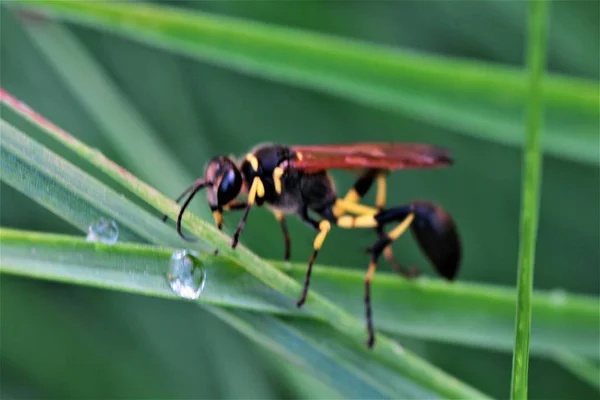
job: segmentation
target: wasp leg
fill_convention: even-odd
[[[387,234],[384,233],[371,249],[371,260],[365,278],[365,298],[364,296],[366,320],[368,333],[368,339],[367,344],[369,348],[373,348],[375,341],[375,336],[371,298],[371,282],[377,267],[378,260],[384,250],[408,228],[415,218],[409,207],[406,211],[402,207],[397,213],[389,215],[384,214],[385,219],[380,217],[381,213],[374,217],[380,227],[388,222],[397,221],[401,221],[394,229]]]
[[[298,308],[304,304],[307,296],[310,283],[310,279],[313,265],[320,249],[331,227],[331,225],[329,221],[325,219],[320,221],[317,221],[310,217],[306,208],[304,208],[299,214],[301,219],[314,227],[319,232],[316,237],[313,244],[313,253],[309,261],[302,294],[296,303]]]
[[[461,246],[459,236],[454,222],[449,214],[438,206],[432,203],[424,201],[415,201],[408,205],[381,211],[375,218],[381,226],[391,222],[401,222],[398,226],[378,240],[371,250],[375,253],[380,253],[403,233],[410,225],[412,234],[422,251],[432,264],[440,275],[450,280],[455,278],[461,258]],[[403,224],[413,215],[414,223],[405,226]]]
[[[306,208],[300,212],[300,218],[319,231],[314,241],[313,253],[309,261],[302,295],[297,303],[298,307],[302,306],[306,299],[309,287],[312,268],[321,247],[331,227],[331,222],[343,228],[374,228],[378,225],[373,215],[368,209],[366,214],[357,216],[347,215],[343,215],[339,217],[334,216],[333,207],[328,207],[319,213],[324,219],[320,221],[316,221],[309,216]]]
[[[285,219],[285,215],[279,211],[274,211],[275,217],[280,224],[282,232],[284,239],[285,248],[284,259],[286,262],[290,260],[291,254],[291,242]]]
[[[420,275],[420,270],[416,267],[406,267],[399,263],[395,257],[394,257],[391,244],[384,249],[383,254],[387,262],[391,265],[395,272],[407,278],[412,278],[416,277]],[[382,226],[379,226],[375,228],[379,238],[385,237],[385,233]]]
[[[243,202],[232,201],[223,207],[224,208],[218,207],[211,207],[212,209],[213,216],[216,225],[219,231],[222,231],[223,221],[223,215],[222,217],[223,210],[228,211],[235,211],[247,208],[247,203]],[[215,249],[214,254],[215,255],[219,254],[219,249]]]
[[[377,186],[375,209],[370,209],[370,213],[375,214],[384,208],[386,203],[387,191],[386,175],[383,171],[371,169],[358,178],[352,189],[350,189],[344,198],[336,203],[334,210],[335,215],[340,216],[345,212],[353,212],[359,214],[365,214],[367,211],[362,204],[358,204],[361,198],[365,196],[372,186],[375,181]],[[384,255],[387,261],[397,273],[407,276],[411,276],[418,275],[418,270],[414,269],[407,270],[394,258],[391,246],[388,246],[384,251]],[[383,234],[383,229],[379,225],[375,230],[380,238]]]
[[[410,227],[413,235],[417,241],[421,249],[436,269],[438,273],[447,279],[452,280],[458,271],[461,258],[461,244],[455,224],[449,214],[438,206],[429,202],[421,201],[415,201],[408,205],[385,210],[383,210],[374,217],[380,227],[389,223],[398,222],[397,226],[379,239],[371,249],[372,257],[365,282],[366,292],[365,297],[367,321],[369,333],[369,346],[374,345],[374,333],[370,297],[370,281],[379,257],[390,244],[398,238]]]
[[[373,253],[372,259],[369,265],[365,278],[365,293],[364,298],[366,314],[366,319],[368,334],[367,346],[371,349],[374,345],[375,341],[375,333],[374,329],[372,309],[371,300],[371,282],[376,270],[377,264],[377,258]]]
[[[265,191],[263,183],[259,177],[255,177],[248,193],[248,197],[247,202],[244,213],[234,233],[232,243],[232,248],[235,249],[239,241],[239,237],[242,232],[250,210],[254,204],[257,197],[260,198],[264,197]]]
[[[334,206],[334,215],[338,217],[342,215],[348,210],[343,206],[352,203],[358,203],[362,197],[363,197],[367,194],[376,178],[382,172],[374,169],[370,169],[361,175],[350,190],[346,194],[342,200]],[[380,197],[378,191],[378,198]]]

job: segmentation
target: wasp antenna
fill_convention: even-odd
[[[187,207],[196,194],[202,189],[207,186],[212,186],[212,182],[207,182],[203,179],[199,179],[189,188],[188,188],[184,194],[191,191],[188,198],[184,202],[178,215],[176,224],[178,233],[181,238],[189,242],[195,242],[196,240],[192,238],[186,237],[183,233],[181,229],[181,223],[183,215]]]
[[[186,195],[192,190],[199,186],[203,184],[205,184],[205,180],[203,178],[199,178],[199,179],[185,189],[175,200],[176,203],[179,203],[184,197]],[[164,223],[169,218],[166,214],[161,218]]]
[[[459,236],[454,221],[448,213],[437,205],[424,201],[415,201],[412,204],[415,215],[415,220],[411,225],[411,230],[421,249],[436,269],[440,275],[449,280],[453,280],[458,272],[459,266],[461,259],[461,246]]]

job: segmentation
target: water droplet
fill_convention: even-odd
[[[552,304],[559,306],[565,305],[567,301],[567,295],[564,289],[555,289],[550,292],[550,296],[549,297]]]
[[[118,231],[118,227],[115,221],[106,219],[102,217],[88,227],[87,242],[100,242],[108,244],[113,244],[117,242],[119,232]]]
[[[184,298],[195,300],[199,297],[203,290],[206,277],[205,269],[203,265],[197,257],[197,253],[185,250],[179,250],[174,252],[171,257],[167,274],[167,279],[171,287],[175,293]]]

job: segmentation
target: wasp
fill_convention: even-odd
[[[317,232],[313,245],[313,252],[309,260],[302,293],[296,304],[300,308],[305,302],[309,289],[312,267],[323,244],[333,225],[344,229],[371,228],[377,233],[377,241],[369,248],[370,260],[365,278],[365,293],[364,297],[369,348],[373,347],[375,339],[371,301],[371,282],[382,253],[398,272],[408,277],[417,275],[414,269],[407,269],[395,261],[390,245],[410,228],[420,248],[440,275],[451,281],[455,278],[461,259],[461,245],[455,223],[449,214],[439,206],[429,201],[416,200],[404,205],[386,208],[386,178],[392,171],[404,169],[447,167],[454,163],[446,149],[420,143],[358,143],[353,144],[294,146],[263,144],[253,148],[240,162],[228,156],[217,156],[208,162],[203,177],[197,180],[176,199],[178,203],[187,195],[176,221],[177,232],[185,240],[193,240],[182,233],[181,221],[187,206],[201,189],[207,188],[207,199],[217,227],[222,230],[224,212],[235,210],[245,211],[232,237],[232,248],[236,247],[251,209],[265,205],[272,211],[282,230],[285,246],[284,260],[289,260],[291,244],[285,219],[286,215],[296,215]],[[350,171],[359,176],[354,185],[343,198],[338,196],[329,172],[334,169]],[[360,202],[375,182],[377,187],[375,207]],[[241,195],[245,195],[245,201],[240,200]]]

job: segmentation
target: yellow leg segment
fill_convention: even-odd
[[[353,188],[351,189],[350,189],[344,198],[344,200],[348,202],[357,203],[360,199],[360,197],[357,191]]]
[[[387,192],[387,188],[386,179],[385,175],[381,174],[376,176],[378,177],[376,179],[377,183],[377,187],[376,202],[375,204],[378,209],[382,209],[385,207]]]
[[[396,227],[391,231],[388,233],[388,237],[393,241],[397,239],[399,237],[405,232],[413,221],[414,219],[414,215],[415,214],[411,213]]]
[[[321,247],[325,239],[331,228],[331,225],[329,221],[325,220],[324,220],[320,222],[319,227],[320,231],[314,241],[314,242],[313,246],[315,251],[318,251]]]
[[[215,222],[216,225],[219,230],[222,230],[223,220],[222,214],[220,211],[216,210],[214,212],[213,210],[213,215]]]
[[[355,217],[348,215],[344,215],[339,217],[336,224],[340,227],[349,229],[354,228],[374,228],[378,225],[373,215],[363,215]]]
[[[362,207],[366,207],[372,209],[369,213],[377,213],[377,211],[385,207],[387,192],[386,176],[383,174],[376,175],[377,190],[375,206],[376,204],[376,209],[358,204],[361,198],[361,197],[354,187],[349,190],[343,199],[339,200],[334,207],[334,214],[337,218],[346,212],[350,212],[358,214],[366,214],[366,211],[354,211],[360,208],[354,208],[350,205],[355,204],[362,209]]]
[[[362,215],[376,215],[379,211],[378,209],[357,203],[348,201],[344,199],[343,200],[337,199],[334,208],[334,213],[336,208],[341,210],[341,214],[337,215],[338,217],[342,215],[346,212]]]
[[[234,248],[238,245],[239,238],[249,214],[250,210],[254,204],[257,197],[260,198],[264,197],[264,186],[260,178],[255,177],[249,190],[247,204],[243,215],[234,233],[232,243],[232,248]]]
[[[314,248],[313,253],[309,261],[304,284],[303,291],[301,296],[297,302],[297,306],[300,307],[303,305],[306,299],[308,292],[312,267],[316,259],[318,253],[325,239],[331,228],[330,222],[326,220],[322,220],[319,224],[319,232],[316,237],[314,241]]]

